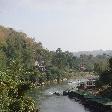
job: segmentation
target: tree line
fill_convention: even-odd
[[[70,78],[74,72],[79,71],[81,71],[80,66],[81,64],[86,68],[82,71],[97,72],[103,71],[106,69],[107,65],[107,57],[104,55],[94,57],[91,55],[84,55],[84,54],[79,57],[74,56],[72,52],[66,51],[62,51],[60,47],[55,51],[50,51],[42,46],[41,42],[34,41],[36,40],[32,38],[27,36],[26,34],[22,32],[18,32],[11,28],[6,28],[2,26],[0,26],[0,109],[1,111],[12,112],[35,112],[39,110],[37,110],[33,100],[28,96],[24,93],[31,88],[33,84],[35,84],[40,86],[43,82],[45,83],[50,81],[51,82],[55,80],[59,82],[65,78]]]
[[[29,37],[24,33],[15,31],[14,29],[10,28],[6,28],[2,26],[0,26],[0,109],[1,111],[12,112],[33,112],[37,111],[36,106],[35,108],[34,101],[28,96],[26,96],[25,92],[29,89],[30,89],[33,84],[41,85],[44,82],[50,81],[57,80],[58,82],[65,77],[69,77],[68,74],[70,69],[73,70],[74,68],[74,61],[76,60],[76,56],[75,58],[72,53],[68,52],[64,52],[59,48],[55,51],[50,51],[46,49],[42,46],[41,42],[36,42],[34,38]]]

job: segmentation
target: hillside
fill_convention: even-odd
[[[80,55],[93,55],[94,57],[98,55],[101,55],[106,54],[108,56],[112,56],[112,50],[96,50],[92,51],[81,51],[72,53],[74,54],[74,56],[80,57]]]

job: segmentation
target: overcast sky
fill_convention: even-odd
[[[60,47],[64,50],[75,51],[103,49],[108,49],[108,50],[112,49],[112,0],[0,0],[0,25],[3,25],[7,27],[12,27],[19,31],[22,31],[33,37],[38,41],[42,42],[44,47],[49,49],[50,50],[54,50]]]

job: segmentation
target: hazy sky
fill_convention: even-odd
[[[42,42],[44,47],[53,50],[57,49],[59,47],[63,49],[63,50],[76,51],[83,50],[108,49],[112,49],[112,0],[0,0],[0,25],[3,25],[7,27],[12,27],[19,31],[22,31],[33,37],[38,41]]]

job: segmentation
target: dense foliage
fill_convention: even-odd
[[[71,53],[67,51],[63,52],[59,47],[56,51],[50,51],[42,47],[42,45],[40,42],[36,42],[33,38],[28,37],[25,33],[19,32],[17,32],[11,28],[5,28],[2,26],[0,26],[0,110],[4,112],[33,112],[37,111],[33,101],[28,95],[27,97],[25,93],[29,88],[30,90],[31,86],[35,84],[35,85],[39,86],[48,82],[51,82],[55,80],[59,82],[65,78],[70,78],[73,73],[73,72],[80,71],[94,71],[98,73],[105,70],[107,67],[107,57],[104,55],[94,57],[91,55],[84,55],[84,54],[79,57],[74,56],[73,53]],[[85,69],[80,69],[81,65],[83,65]]]
[[[68,69],[73,69],[74,61],[77,59],[71,53],[67,52],[62,52],[61,49],[57,49],[57,51],[56,52],[50,51],[46,49],[43,48],[41,43],[40,42],[36,42],[34,39],[30,38],[25,34],[21,32],[17,32],[11,28],[5,28],[1,26],[0,27],[0,109],[1,111],[12,112],[33,112],[37,111],[33,101],[30,97],[26,96],[25,92],[34,84],[39,85],[39,86],[44,83],[55,80],[59,81],[65,77],[69,75],[64,71],[68,72]]]

